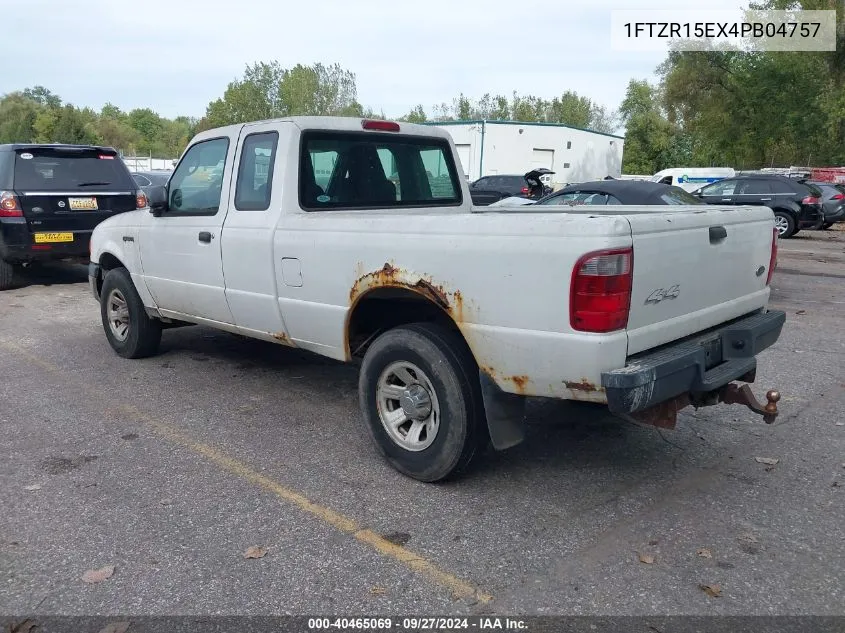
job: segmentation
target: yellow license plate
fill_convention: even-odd
[[[57,232],[55,233],[34,233],[34,239],[35,243],[50,243],[73,242],[74,238],[74,234],[71,232]]]
[[[93,197],[86,197],[84,198],[69,198],[68,201],[70,210],[98,210],[97,198]]]

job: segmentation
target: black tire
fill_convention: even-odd
[[[797,224],[794,217],[788,212],[778,210],[774,212],[775,218],[784,220],[787,226],[786,230],[778,236],[782,239],[789,239],[797,233]]]
[[[14,287],[16,269],[11,263],[1,260],[0,261],[0,291],[10,289]]]
[[[830,229],[833,225],[835,223],[831,222],[824,222],[820,228],[822,229],[820,230],[826,230]]]
[[[466,471],[474,457],[488,440],[477,366],[462,337],[442,326],[431,323],[418,323],[395,328],[379,336],[368,349],[363,360],[359,380],[359,401],[366,426],[378,450],[395,469],[408,476],[424,482],[440,481]],[[403,447],[391,437],[381,420],[379,410],[378,385],[383,372],[394,362],[410,362],[422,371],[432,387],[439,406],[439,427],[431,445],[422,450],[413,451]]]
[[[130,359],[144,358],[156,354],[161,340],[162,328],[161,322],[148,316],[129,274],[125,268],[116,268],[107,272],[102,285],[100,302],[102,324],[109,343],[119,356]],[[128,313],[128,324],[125,338],[119,338],[110,325],[108,314],[110,301],[116,297],[123,297]]]

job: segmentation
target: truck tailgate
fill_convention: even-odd
[[[633,244],[633,284],[628,329],[628,355],[634,354],[693,334],[764,307],[768,301],[769,291],[767,284],[773,236],[773,216],[769,207],[714,207],[693,211],[667,212],[625,213],[630,224]]]

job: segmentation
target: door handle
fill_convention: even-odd
[[[213,236],[210,232],[206,231],[201,231],[198,236],[199,241],[205,243],[210,243],[213,237]]]
[[[724,198],[720,201],[727,202],[731,202],[731,198]]]
[[[711,245],[712,244],[718,243],[727,238],[727,229],[723,226],[711,226],[709,229],[709,237]]]
[[[771,198],[762,198],[759,200],[764,201],[770,201],[773,199]]]

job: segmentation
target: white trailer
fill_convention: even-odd
[[[570,183],[601,179],[610,176],[618,178],[621,174],[624,137],[559,124],[480,120],[432,122],[428,124],[444,128],[454,140],[465,178],[472,181],[484,176],[499,174],[524,174],[532,169],[544,167],[554,171],[550,184],[554,188]]]

